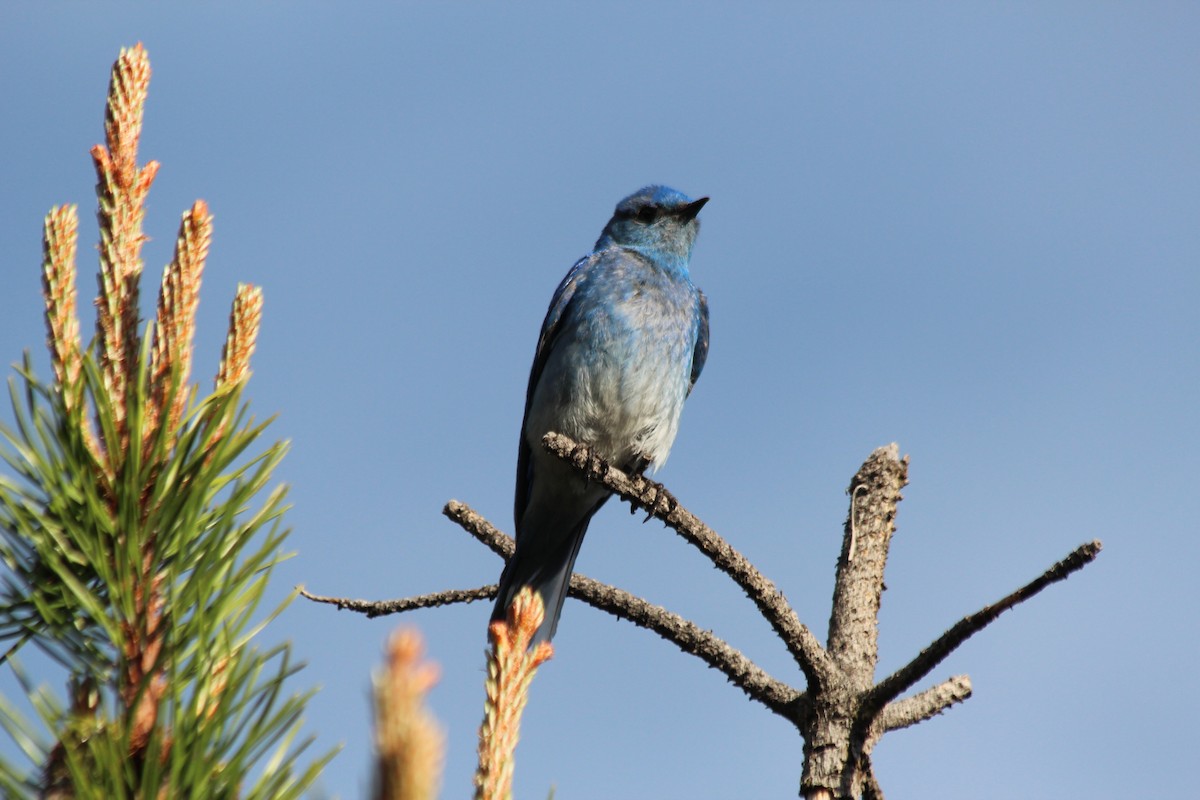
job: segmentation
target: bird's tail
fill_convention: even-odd
[[[551,551],[518,548],[508,562],[501,576],[492,621],[503,620],[509,606],[519,591],[527,586],[538,592],[544,604],[545,618],[534,637],[533,644],[551,640],[554,635],[566,596],[574,564],[592,515],[588,515]]]

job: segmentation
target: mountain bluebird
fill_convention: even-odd
[[[593,252],[576,263],[557,287],[543,323],[530,375],[519,445],[515,497],[516,550],[501,576],[493,620],[501,619],[518,591],[527,585],[540,593],[547,614],[533,641],[549,641],[555,632],[577,554],[592,517],[608,498],[610,493],[543,449],[541,439],[552,430],[592,446],[595,453],[622,470],[638,473],[664,464],[676,435],[682,407],[706,361],[709,345],[708,309],[704,294],[692,283],[687,268],[699,226],[696,216],[709,198],[693,200],[673,189],[649,185],[621,201],[596,243]]]

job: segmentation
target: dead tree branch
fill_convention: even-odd
[[[886,706],[876,719],[875,726],[879,736],[888,731],[901,729],[932,718],[948,710],[951,706],[964,701],[972,695],[972,686],[968,675],[952,676],[942,683],[907,698],[890,703]]]
[[[653,631],[674,644],[682,651],[700,658],[711,667],[721,672],[752,699],[761,703],[776,713],[791,718],[801,713],[806,699],[804,693],[772,677],[729,644],[686,619],[620,589],[576,573],[570,578],[569,595],[607,613]],[[301,597],[361,613],[371,618],[423,608],[494,598],[497,586],[492,584],[474,589],[445,591],[397,600],[372,601],[314,595],[301,587]],[[464,503],[452,500],[443,509],[444,514],[502,558],[510,558],[515,546],[513,540]]]
[[[1002,599],[959,621],[906,665],[878,684],[865,700],[865,709],[869,711],[881,707],[922,679],[966,640],[993,622],[1004,612],[1032,597],[1052,583],[1064,580],[1072,573],[1081,569],[1097,557],[1102,547],[1100,541],[1092,541],[1081,546],[1034,580]]]
[[[805,742],[801,792],[806,799],[884,798],[869,754],[884,734],[928,720],[972,696],[970,678],[959,675],[902,700],[897,697],[923,679],[956,648],[1007,611],[1095,560],[1101,543],[1087,542],[1033,581],[993,604],[962,619],[906,665],[877,684],[878,620],[885,568],[908,466],[895,444],[875,450],[858,471],[849,486],[850,506],[837,565],[827,644],[823,646],[800,620],[777,587],[727,542],[687,510],[661,484],[611,467],[586,446],[554,432],[543,438],[544,447],[649,516],[662,520],[741,587],[789,650],[807,681],[807,692],[777,680],[724,641],[690,621],[617,588],[577,574],[571,577],[569,594],[594,607],[648,629],[721,672],[748,696],[795,724]],[[378,602],[302,594],[312,600],[374,616],[494,597],[495,585]],[[503,559],[511,557],[514,541],[465,504],[451,500],[442,512]]]
[[[310,593],[303,587],[299,587],[299,595],[314,602],[334,605],[340,610],[349,610],[364,614],[369,619],[396,613],[459,603],[467,603],[494,598],[497,588],[496,583],[473,589],[463,590],[449,590],[413,597],[384,601],[374,601],[324,596]]]

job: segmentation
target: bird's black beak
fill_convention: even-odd
[[[703,197],[683,207],[680,211],[680,216],[685,220],[690,220],[694,219],[709,200],[709,197]]]

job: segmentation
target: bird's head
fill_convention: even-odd
[[[596,249],[612,246],[632,247],[654,257],[687,263],[700,225],[697,215],[709,198],[703,197],[695,201],[678,191],[665,186],[651,185],[643,188],[622,200],[618,205],[596,244]]]

